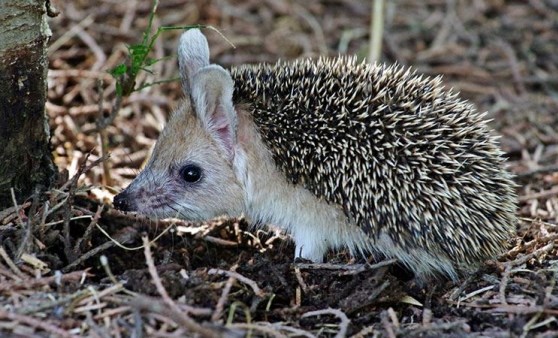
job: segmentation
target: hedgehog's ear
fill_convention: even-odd
[[[197,117],[200,119],[204,128],[216,141],[218,145],[222,148],[228,159],[232,161],[234,154],[234,147],[236,143],[238,118],[234,108],[232,98],[234,83],[229,73],[224,69],[217,65],[210,65],[198,71],[194,76],[191,83],[191,97]]]
[[[178,47],[178,56],[180,76],[183,89],[185,93],[191,93],[192,80],[194,76],[200,69],[209,65],[209,49],[207,40],[199,29],[190,29],[183,33],[180,39]]]

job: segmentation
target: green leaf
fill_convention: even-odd
[[[117,66],[110,70],[110,74],[114,77],[116,78],[122,75],[126,74],[128,67],[124,64],[119,64],[121,65],[117,65]]]
[[[141,57],[145,56],[148,52],[147,46],[146,46],[142,44],[136,44],[128,47],[128,48],[130,52],[133,56],[141,56]]]

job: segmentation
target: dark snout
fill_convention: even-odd
[[[117,209],[123,211],[133,211],[134,207],[129,194],[126,189],[120,193],[115,196],[113,200],[113,206]]]

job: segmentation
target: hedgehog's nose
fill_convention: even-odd
[[[125,190],[115,196],[113,200],[113,204],[116,209],[123,211],[131,211],[129,199],[129,197]]]

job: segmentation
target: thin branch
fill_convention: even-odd
[[[350,321],[344,312],[338,309],[327,308],[323,310],[311,311],[303,314],[300,318],[304,318],[312,316],[329,315],[333,315],[340,319],[341,321],[339,325],[339,330],[335,336],[335,338],[341,338],[346,337],[346,334]]]
[[[384,26],[384,0],[373,0],[370,30],[370,47],[369,58],[368,62],[371,63],[379,62],[380,60],[382,48],[382,42]]]

